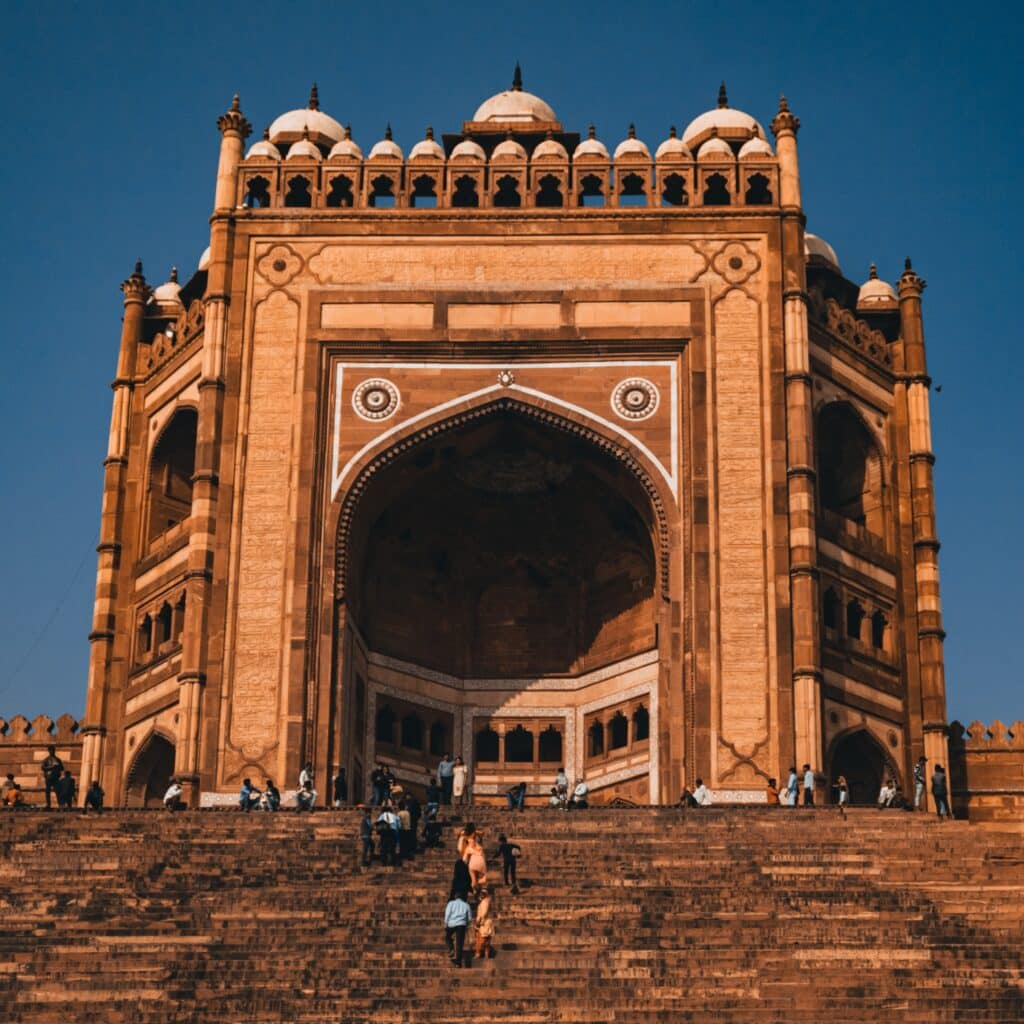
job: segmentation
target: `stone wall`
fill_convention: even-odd
[[[35,804],[44,802],[44,787],[39,765],[47,755],[47,747],[53,744],[66,769],[70,770],[81,787],[82,740],[78,734],[79,724],[70,714],[63,714],[56,721],[42,714],[30,722],[19,714],[8,720],[0,717],[0,780],[12,771],[23,790],[26,803]]]
[[[949,739],[951,796],[956,814],[974,821],[989,822],[1024,822],[1024,722],[1018,720],[1008,727],[997,719],[988,727],[977,720],[965,728],[959,721],[950,724]]]

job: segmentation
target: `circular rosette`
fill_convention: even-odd
[[[741,283],[751,276],[759,267],[759,259],[744,245],[737,242],[731,242],[715,255],[713,263],[714,270],[730,284],[737,284]]]
[[[288,245],[276,244],[257,261],[258,272],[271,284],[278,287],[285,285],[302,269],[303,263],[298,254]]]
[[[400,402],[399,392],[391,382],[376,378],[363,381],[355,388],[352,398],[353,409],[359,416],[367,420],[379,421],[392,416],[398,409]]]
[[[612,394],[612,407],[620,417],[631,420],[643,420],[653,415],[659,406],[659,393],[657,388],[651,381],[641,378],[631,378],[620,382],[615,388]]]

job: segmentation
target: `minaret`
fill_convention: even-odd
[[[909,474],[913,532],[914,570],[917,612],[922,724],[925,754],[932,769],[938,762],[948,770],[948,757],[943,643],[945,635],[942,624],[938,559],[939,543],[936,530],[933,469],[935,460],[931,443],[929,398],[930,380],[927,373],[921,299],[926,282],[914,272],[909,257],[898,283],[903,366],[900,383],[906,387],[906,410],[909,439]]]
[[[84,743],[79,795],[82,800],[91,781],[97,778],[108,791],[114,792],[118,779],[116,770],[110,770],[108,778],[101,778],[106,736],[112,725],[108,719],[120,707],[120,690],[114,691],[115,681],[111,672],[122,538],[123,507],[128,456],[128,438],[138,345],[142,339],[145,305],[151,294],[139,260],[130,276],[121,286],[124,308],[117,372],[112,385],[114,394],[107,455],[104,461],[104,477],[96,585],[92,629],[89,635],[90,654],[86,708],[80,731]]]
[[[782,216],[783,307],[789,537],[791,596],[793,677],[794,757],[797,767],[808,762],[818,773],[823,770],[821,671],[820,655],[812,380],[810,372],[804,231],[796,137],[800,121],[791,113],[784,95],[771,125],[780,169],[780,201]]]
[[[228,111],[217,120],[222,135],[213,213],[211,220],[210,259],[207,284],[201,372],[187,576],[187,597],[183,632],[181,666],[178,677],[180,718],[175,768],[189,804],[196,804],[200,777],[202,702],[206,683],[207,645],[210,595],[214,566],[219,460],[221,437],[231,249],[233,240],[238,167],[251,126],[242,114],[237,93]]]

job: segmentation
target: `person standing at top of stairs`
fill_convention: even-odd
[[[815,777],[814,773],[809,764],[804,764],[803,769],[803,803],[805,807],[814,807],[814,802]]]
[[[446,752],[439,763],[437,773],[442,791],[442,803],[447,806],[450,806],[452,802],[453,782],[454,771],[456,764],[452,758],[450,753]]]
[[[786,806],[795,807],[798,805],[798,778],[795,766],[790,767],[786,788],[787,798]]]

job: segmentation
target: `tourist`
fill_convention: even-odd
[[[946,774],[941,764],[937,764],[934,769],[931,784],[932,794],[936,804],[936,811],[941,821],[951,816],[948,801],[948,794]]]
[[[804,764],[803,769],[803,803],[805,807],[814,807],[814,802],[815,776],[809,764]]]
[[[444,915],[445,939],[448,955],[455,966],[460,968],[464,966],[464,947],[466,931],[472,919],[472,911],[465,899],[465,892],[458,892],[453,894],[446,906]]]
[[[780,794],[778,790],[777,781],[775,778],[770,778],[767,783],[766,788],[766,804],[769,806],[780,806]]]
[[[688,785],[684,784],[678,804],[682,808],[689,808],[699,806],[695,797]]]
[[[8,808],[13,809],[17,809],[24,806],[24,798],[22,790],[19,783],[13,779],[13,776],[8,776],[12,784],[7,790],[4,799],[4,805]]]
[[[913,775],[915,787],[914,800],[914,811],[926,811],[925,801],[926,781],[926,768],[927,758],[923,755],[918,758],[913,769]]]
[[[315,807],[317,796],[317,792],[313,789],[311,775],[304,770],[304,777],[296,794],[296,810],[299,814],[304,811],[313,812]]]
[[[437,813],[436,809],[432,810],[428,808],[424,820],[424,848],[433,848],[441,845],[442,831],[442,826],[437,817]]]
[[[436,816],[439,810],[442,798],[442,791],[435,778],[436,777],[430,776],[426,788],[426,805],[425,810],[428,815],[432,813]]]
[[[506,794],[508,809],[511,811],[519,810],[521,813],[524,809],[524,805],[527,787],[526,782],[520,782],[510,787]]]
[[[376,829],[380,845],[381,863],[386,866],[392,866],[398,862],[398,848],[400,832],[400,819],[393,809],[389,805],[385,805],[376,821]]]
[[[239,806],[242,811],[249,812],[259,805],[262,794],[252,783],[250,778],[244,778],[239,795]]]
[[[469,770],[459,755],[455,759],[455,764],[452,773],[452,796],[456,805],[461,806],[468,802],[468,795],[467,788]]]
[[[897,791],[893,780],[890,778],[885,780],[880,790],[877,801],[879,810],[885,809],[892,806]]]
[[[83,813],[87,813],[91,810],[97,813],[102,812],[105,793],[98,780],[93,780],[86,792],[83,807]]]
[[[838,794],[838,804],[841,816],[845,821],[847,816],[847,809],[849,802],[849,788],[845,775],[840,775],[837,782]]]
[[[58,809],[63,810],[73,810],[74,803],[77,790],[77,786],[70,770],[65,770],[62,775],[57,784]]]
[[[565,801],[562,795],[560,795],[556,787],[553,786],[550,791],[549,802],[549,807],[557,809],[565,809]]]
[[[796,807],[798,804],[798,778],[795,766],[790,766],[786,789],[787,795],[787,801],[786,805],[790,807]]]
[[[63,761],[57,755],[55,746],[51,745],[47,748],[48,754],[41,764],[41,771],[44,779],[46,808],[51,810],[51,793],[59,798],[58,786],[64,771]]]
[[[348,786],[345,767],[339,766],[332,782],[333,788],[333,801],[335,809],[339,809],[348,803]]]
[[[466,894],[471,890],[471,877],[469,867],[464,857],[458,856],[454,862],[450,890],[450,898],[454,898],[455,894],[460,893]]]
[[[486,886],[487,880],[487,867],[485,853],[481,840],[481,833],[475,833],[470,840],[464,855],[470,874],[470,887],[472,892],[477,892],[479,888]]]
[[[693,794],[696,805],[702,807],[709,806],[713,803],[711,792],[705,785],[702,778],[696,778],[696,787]]]
[[[474,955],[477,959],[494,958],[494,951],[492,945],[495,927],[494,922],[493,899],[486,886],[481,885],[474,923],[475,927],[476,939]]]
[[[517,862],[522,852],[519,844],[509,842],[505,834],[501,833],[498,837],[498,848],[497,852],[502,861],[503,879],[506,886],[511,885],[511,892],[514,896],[519,894],[517,879]]]
[[[183,788],[177,778],[172,776],[169,781],[169,787],[165,793],[163,799],[163,803],[165,808],[170,811],[178,811],[184,809],[184,803],[182,799]]]
[[[405,796],[406,806],[409,814],[411,831],[412,835],[411,840],[411,852],[413,855],[417,852],[418,846],[418,841],[419,825],[422,814],[421,804],[415,794],[410,793]]]
[[[589,805],[589,787],[581,776],[577,781],[573,791],[572,798],[569,805],[570,809],[587,809]]]
[[[275,812],[280,808],[281,802],[281,795],[279,790],[274,783],[272,779],[266,778],[264,789],[259,801],[259,810],[267,812]]]
[[[561,798],[564,806],[568,801],[569,782],[568,777],[563,766],[560,766],[556,774],[555,783],[555,790]]]
[[[451,759],[451,754],[446,752],[443,757],[438,766],[437,774],[442,791],[442,803],[446,806],[450,806],[452,802],[453,782],[453,776],[456,762]]]
[[[408,859],[413,855],[415,842],[415,834],[412,828],[412,822],[407,800],[403,799],[399,802],[397,814],[399,821],[399,851],[400,859],[404,860]]]
[[[315,780],[311,762],[307,761],[299,774],[299,785],[300,789],[307,781],[311,790],[313,788]]]
[[[371,812],[369,808],[365,808],[363,812],[363,816],[360,822],[359,834],[362,850],[362,865],[366,867],[370,866],[373,855],[373,824],[371,818]]]
[[[476,829],[474,822],[467,822],[460,831],[457,840],[457,854],[460,858],[464,857],[475,833]]]
[[[371,802],[373,806],[380,806],[383,804],[387,794],[385,783],[385,772],[383,762],[379,762],[370,776],[372,794],[371,797]]]

